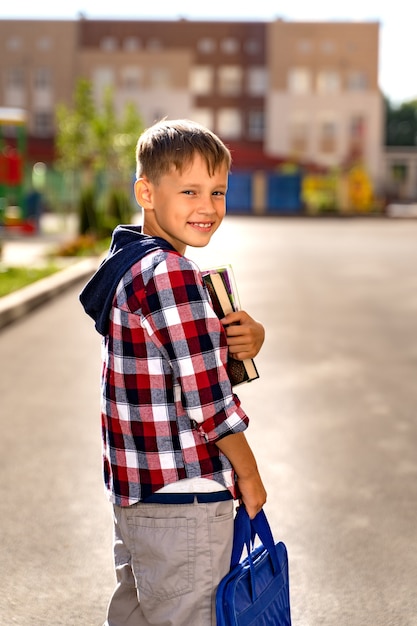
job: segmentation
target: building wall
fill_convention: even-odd
[[[363,95],[343,94],[327,97],[324,104],[322,97],[311,94],[301,98],[295,98],[285,93],[274,92],[270,95],[266,104],[267,131],[265,135],[265,149],[268,154],[310,163],[314,162],[325,167],[334,167],[341,166],[358,157],[362,158],[374,178],[380,175],[383,149],[383,110],[381,97],[376,93],[368,93]],[[357,145],[352,141],[350,129],[351,120],[357,115],[361,115],[365,128],[363,137]],[[335,124],[334,134],[326,142],[321,129],[328,119]],[[305,129],[297,145],[293,134],[294,124],[302,124]]]
[[[323,69],[333,69],[339,72],[346,89],[350,74],[361,70],[366,73],[368,80],[368,88],[373,91],[378,90],[378,62],[379,22],[288,22],[281,20],[277,20],[268,24],[267,29],[267,52],[268,62],[271,72],[271,90],[286,91],[288,83],[288,69],[295,67],[305,67],[309,69],[317,76],[318,72]]]
[[[374,179],[380,175],[383,144],[383,100],[378,85],[378,63],[379,23],[288,23],[278,19],[267,26],[267,55],[270,78],[270,87],[266,104],[266,118],[265,149],[268,154],[277,156],[288,155],[305,162],[312,161],[326,167],[337,167],[359,158],[363,160]]]
[[[236,164],[240,151],[239,144],[254,155],[264,152],[263,165],[290,159],[329,167],[342,166],[358,158],[362,159],[376,182],[381,172],[383,143],[383,117],[382,98],[378,86],[379,23],[350,23],[254,22],[95,20],[81,19],[77,21],[56,21],[12,20],[0,21],[0,106],[20,106],[29,112],[29,132],[32,138],[52,138],[55,105],[60,102],[71,104],[77,78],[82,76],[92,80],[95,97],[100,103],[106,85],[113,86],[117,111],[121,112],[127,100],[136,103],[146,125],[161,117],[191,117],[206,124],[235,147]]]
[[[54,136],[54,113],[56,103],[61,101],[69,103],[72,97],[75,78],[75,52],[77,44],[77,23],[69,21],[0,20],[0,106],[25,108],[28,115],[28,129],[31,134],[41,138]]]
[[[107,86],[112,89],[116,111],[120,116],[128,103],[135,104],[146,126],[165,116],[172,118],[181,117],[192,117],[193,102],[188,86],[191,63],[190,51],[177,49],[133,52],[118,50],[110,53],[88,48],[81,51],[78,56],[78,73],[92,82],[95,100],[99,105],[102,101]]]
[[[387,147],[384,154],[382,169],[382,173],[385,184],[385,193],[388,198],[394,198],[404,202],[417,201],[417,147]]]
[[[165,54],[168,62],[171,54],[188,53],[188,58],[183,69],[188,71],[185,81],[189,96],[189,106],[180,117],[191,115],[217,132],[225,139],[241,139],[258,142],[262,139],[265,89],[258,85],[253,89],[253,73],[265,72],[265,24],[260,22],[200,22],[183,20],[175,21],[132,21],[80,20],[79,53],[84,56],[95,51],[97,63],[104,61],[105,57],[117,58],[121,51],[130,50],[138,65],[144,60],[151,65],[157,53]],[[178,77],[175,73],[181,68],[172,63],[169,67],[170,80],[175,83]],[[262,117],[262,135],[255,133],[253,120],[258,121],[257,115]]]

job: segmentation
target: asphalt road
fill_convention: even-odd
[[[387,221],[379,219],[310,220],[229,217],[207,250],[188,250],[201,266],[232,262],[237,277],[242,305],[265,324],[268,339],[256,360],[261,379],[237,390],[251,421],[248,436],[258,460],[268,491],[266,510],[276,538],[284,541],[289,551],[293,626],[417,626],[417,336],[417,221]],[[102,490],[98,404],[99,390],[99,338],[77,301],[77,286],[0,333],[1,380],[0,495],[0,624],[27,626],[100,626],[113,585],[111,546],[111,512]]]

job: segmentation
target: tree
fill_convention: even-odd
[[[386,118],[386,128],[385,145],[392,146],[417,146],[417,100],[402,103],[399,107],[393,107],[388,99],[385,100]]]
[[[119,131],[114,140],[114,148],[116,155],[117,169],[122,172],[134,173],[136,157],[135,152],[138,136],[143,131],[143,126],[138,116],[136,108],[133,103],[128,103],[125,108],[124,113],[119,126]]]
[[[117,221],[127,216],[127,210],[130,200],[128,191],[134,173],[135,161],[135,146],[139,135],[143,129],[143,124],[135,106],[131,103],[126,105],[120,120],[116,116],[114,105],[113,91],[109,88],[104,93],[102,107],[98,108],[94,102],[91,82],[81,78],[77,83],[74,95],[74,103],[72,108],[62,104],[57,108],[57,125],[56,146],[58,155],[57,166],[64,172],[72,174],[72,178],[80,181],[80,221],[82,232],[96,232],[104,229],[107,232],[112,229]],[[103,188],[108,198],[102,202],[102,215],[99,215],[98,207],[103,194]]]
[[[95,108],[92,96],[91,84],[86,79],[80,79],[76,86],[74,97],[74,104],[72,109],[63,104],[58,105],[56,113],[57,130],[55,143],[58,155],[57,166],[64,171],[75,171],[91,164],[92,158],[93,134],[93,121],[96,116]]]

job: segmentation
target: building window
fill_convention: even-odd
[[[263,139],[265,126],[265,119],[263,111],[250,111],[248,118],[248,135],[250,139],[255,140],[259,140]]]
[[[156,88],[166,88],[170,87],[170,75],[169,70],[165,67],[152,67],[150,70],[150,74],[149,78],[151,87]]]
[[[121,75],[122,81],[122,88],[125,90],[130,92],[135,91],[140,87],[142,80],[142,71],[140,67],[134,66],[129,66],[122,69]]]
[[[212,38],[206,37],[199,40],[197,47],[199,51],[200,52],[204,54],[209,54],[213,53],[216,49],[216,41]]]
[[[26,103],[26,96],[25,73],[23,68],[18,67],[14,68],[10,68],[7,72],[6,77],[5,100],[6,106],[15,107],[23,107]]]
[[[25,77],[23,68],[19,67],[10,68],[7,73],[7,88],[23,88],[25,84]]]
[[[324,54],[333,54],[335,51],[335,45],[333,41],[329,40],[325,40],[321,42],[321,49]]]
[[[8,50],[13,51],[15,51],[21,49],[22,45],[22,41],[20,37],[18,36],[12,36],[7,39],[7,41],[6,46]]]
[[[141,44],[140,40],[136,37],[132,36],[128,36],[123,42],[123,49],[128,52],[136,51],[136,50],[140,49],[141,45]]]
[[[214,131],[214,115],[212,110],[207,108],[195,108],[192,113],[192,119],[196,122]]]
[[[100,47],[103,51],[109,52],[113,51],[117,49],[117,41],[115,37],[111,36],[106,36],[101,40]]]
[[[219,135],[226,139],[239,139],[242,134],[242,121],[240,111],[234,108],[222,108],[224,109],[219,109],[217,117],[217,131]]]
[[[16,108],[22,107],[22,108],[26,106],[26,89],[18,89],[14,88],[12,89],[7,89],[5,93],[5,105],[8,107],[18,107]]]
[[[114,70],[110,67],[99,67],[94,72],[94,83],[103,87],[113,86],[114,82]]]
[[[337,140],[337,124],[334,118],[329,116],[322,119],[320,123],[319,130],[319,151],[323,154],[330,154],[336,152]]]
[[[219,92],[222,95],[239,95],[242,91],[242,68],[239,66],[224,66],[220,67],[218,72]]]
[[[98,103],[100,103],[107,89],[114,86],[115,81],[115,77],[113,69],[109,67],[99,67],[94,70],[93,75],[93,89],[95,98]]]
[[[52,47],[52,41],[50,37],[48,36],[42,36],[44,37],[39,38],[37,42],[37,46],[39,50],[46,51],[50,50]]]
[[[146,46],[149,51],[158,51],[162,49],[163,47],[162,43],[159,39],[155,38],[152,38],[147,41],[147,46]]]
[[[305,54],[310,54],[312,51],[313,47],[312,43],[310,39],[304,39],[306,38],[299,40],[297,43],[297,49],[300,53]]]
[[[245,42],[244,47],[246,53],[250,55],[254,55],[258,54],[261,50],[261,44],[258,40],[254,39],[250,39]]]
[[[190,75],[190,89],[193,94],[198,95],[206,95],[212,93],[213,89],[213,68],[210,66],[198,66],[193,68],[192,69]]]
[[[331,70],[325,70],[319,72],[317,79],[317,92],[324,94],[333,93],[337,93],[340,89],[340,77],[338,72]]]
[[[36,90],[47,90],[51,88],[52,84],[52,76],[50,68],[44,67],[40,67],[35,70],[34,77],[34,86]]]
[[[262,96],[266,94],[267,88],[267,83],[268,75],[267,71],[265,67],[249,67],[247,74],[247,89],[249,94],[255,96]]]
[[[235,54],[239,51],[239,47],[240,47],[238,39],[230,37],[226,37],[228,38],[224,38],[221,42],[221,50],[226,54]]]
[[[54,130],[53,125],[54,117],[52,112],[44,112],[35,112],[33,117],[34,121],[34,134],[39,137],[47,137],[52,135]]]
[[[357,114],[352,116],[349,122],[348,136],[349,155],[353,157],[358,157],[362,155],[364,149],[366,133],[366,120],[364,115],[360,114]]]
[[[391,179],[398,183],[403,183],[407,180],[408,176],[408,164],[398,162],[391,165]]]
[[[301,67],[291,68],[288,75],[288,89],[290,93],[295,94],[306,94],[311,92],[311,72],[306,68]]]
[[[350,124],[349,135],[351,139],[358,140],[362,140],[365,134],[365,120],[364,116],[360,114],[357,114],[351,117]]]
[[[348,90],[353,91],[365,91],[368,87],[368,78],[365,72],[355,71],[348,74],[347,82],[347,86]]]
[[[290,120],[289,129],[289,147],[291,152],[302,155],[306,153],[308,149],[308,140],[309,124],[306,116],[301,113],[296,115]]]

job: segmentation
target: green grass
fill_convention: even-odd
[[[42,268],[9,267],[2,267],[0,264],[0,297],[7,295],[36,281],[53,274],[60,269],[56,266],[52,264]]]

